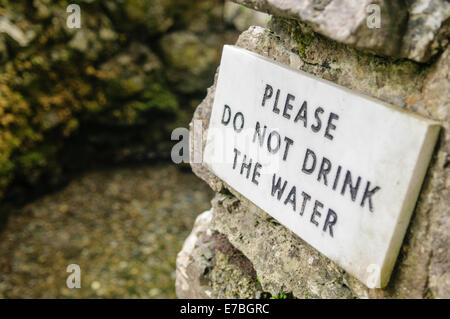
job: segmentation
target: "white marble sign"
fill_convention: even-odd
[[[223,53],[203,161],[217,176],[325,255],[370,287],[383,287],[387,284],[419,193],[440,128],[436,123],[302,72],[293,69],[246,50],[225,45]]]

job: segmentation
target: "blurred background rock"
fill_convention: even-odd
[[[211,193],[199,180],[170,166],[170,132],[176,127],[186,127],[194,109],[205,95],[206,89],[212,82],[223,43],[234,43],[239,32],[252,24],[264,24],[267,16],[221,0],[126,0],[102,1],[0,0],[0,297],[174,297],[173,277],[175,256],[193,223],[196,214],[207,207]],[[65,266],[84,261],[82,290],[68,290],[65,286]],[[66,24],[68,4],[79,4],[81,9],[81,29],[69,29]]]

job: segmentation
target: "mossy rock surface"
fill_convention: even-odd
[[[215,69],[219,61],[219,50],[224,41],[235,36],[234,30],[227,29],[221,19],[223,4],[221,0],[184,1],[164,0],[139,1],[70,1],[26,0],[12,1],[0,0],[0,199],[24,195],[25,191],[61,183],[69,172],[101,162],[141,161],[169,155],[170,133],[174,127],[186,126],[194,105],[201,99],[207,86],[212,82]],[[70,29],[67,25],[67,6],[73,2],[81,7],[81,29]]]

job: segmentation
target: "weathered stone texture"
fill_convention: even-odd
[[[240,249],[254,264],[264,290],[275,296],[282,292],[291,293],[296,297],[309,298],[351,298],[355,296],[348,287],[345,273],[331,261],[312,248],[298,237],[281,225],[269,215],[259,209],[234,191],[235,196],[230,196],[218,194],[213,201],[213,210],[212,229],[227,235],[231,243]]]
[[[251,9],[243,7],[241,5],[234,3],[230,1],[225,1],[224,10],[224,18],[225,22],[233,26],[241,32],[246,30],[250,26],[266,26],[270,16],[265,13],[261,12]]]
[[[179,298],[259,298],[262,292],[261,288],[251,263],[244,255],[230,244],[224,235],[214,231],[210,228],[210,224],[213,213],[210,209],[197,217],[192,233],[185,241],[182,251],[178,254],[177,263],[176,291]]]
[[[407,57],[416,61],[427,61],[448,44],[448,40],[450,33],[450,2],[446,0],[417,0],[413,1],[409,9],[409,18],[407,26],[407,30],[403,38],[403,45],[401,49],[400,56]]]
[[[139,161],[170,155],[170,133],[174,128],[188,125],[191,114],[212,78],[220,58],[220,45],[236,40],[237,32],[223,21],[223,0],[148,0],[110,1],[86,0],[74,1],[80,5],[81,27],[70,29],[66,23],[71,14],[65,11],[71,1],[26,0],[0,0],[0,199],[24,199],[31,191],[45,189],[61,184],[72,171],[101,162]]]
[[[384,101],[440,122],[444,126],[423,186],[422,191],[389,284],[385,289],[368,289],[277,222],[211,173],[201,164],[191,163],[193,171],[218,193],[213,202],[212,217],[208,227],[226,236],[232,245],[246,256],[253,265],[263,289],[270,294],[289,293],[298,298],[427,298],[432,297],[441,298],[450,297],[449,230],[450,185],[449,170],[450,137],[449,132],[450,49],[446,48],[433,65],[429,66],[406,60],[401,61],[362,53],[345,45],[327,39],[314,33],[307,25],[283,18],[274,18],[268,26],[271,30],[253,26],[239,37],[236,45],[292,67],[331,81],[348,88]],[[215,83],[208,91],[208,95],[196,110],[193,119],[203,121],[203,143],[204,147],[215,90]],[[201,133],[191,131],[191,138],[200,138]],[[198,240],[196,245],[202,246]]]
[[[405,57],[420,62],[425,62],[447,45],[449,34],[448,25],[450,17],[450,3],[446,0],[415,0],[411,1],[367,0],[356,1],[344,0],[231,0],[235,2],[254,9],[276,15],[299,20],[308,24],[315,31],[331,39],[363,49],[390,56]],[[380,11],[380,27],[370,27],[374,10],[369,5],[379,5]]]

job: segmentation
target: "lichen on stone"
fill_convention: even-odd
[[[311,31],[310,27],[301,22],[284,17],[275,16],[266,28],[252,27],[241,34],[236,45],[293,68],[330,81],[352,90],[378,99],[439,122],[442,126],[441,136],[430,165],[407,233],[388,286],[383,289],[369,289],[284,227],[216,176],[204,164],[192,163],[193,171],[217,192],[212,204],[212,214],[208,228],[224,235],[231,244],[245,255],[254,267],[263,290],[275,297],[290,291],[295,298],[446,298],[450,295],[449,235],[447,230],[450,222],[448,214],[449,200],[449,183],[450,125],[448,93],[449,89],[450,49],[445,45],[442,53],[437,55],[431,64],[418,63],[407,59],[376,55],[328,39]],[[215,91],[215,84],[208,90],[208,94],[195,112],[193,119],[202,121],[206,137]]]

